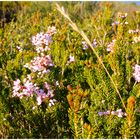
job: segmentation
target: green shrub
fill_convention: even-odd
[[[139,120],[140,70],[140,49],[139,12],[137,11],[132,14],[126,14],[127,8],[123,12],[117,9],[117,3],[105,2],[57,2],[65,8],[61,9],[57,7],[55,2],[1,2],[1,6],[3,10],[9,8],[13,9],[17,6],[15,13],[16,21],[12,16],[10,21],[4,24],[0,30],[0,109],[0,137],[3,138],[89,138],[140,138],[139,125]],[[66,14],[64,10],[68,11],[70,17]],[[137,6],[134,8],[137,10]]]

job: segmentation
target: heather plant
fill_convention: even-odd
[[[139,116],[140,74],[140,53],[139,13],[137,10],[132,16],[125,12],[118,11],[114,11],[115,4],[108,2],[77,2],[59,2],[59,5],[54,2],[32,2],[28,3],[18,3],[21,9],[16,11],[17,19],[4,24],[0,29],[0,94],[0,137],[3,138],[89,138],[140,138],[139,125]]]
[[[79,29],[71,20],[64,10],[58,6],[58,10],[68,19],[72,28],[80,34],[91,48],[93,52],[93,56],[95,54],[97,58],[91,62],[89,67],[86,70],[86,66],[84,73],[88,74],[87,81],[90,87],[90,96],[91,104],[89,107],[89,114],[88,121],[92,124],[93,128],[93,134],[91,134],[91,138],[99,138],[97,137],[106,138],[114,138],[115,135],[117,139],[118,138],[133,138],[137,137],[136,131],[135,129],[136,127],[134,111],[136,101],[134,97],[131,97],[132,95],[137,96],[138,89],[132,92],[134,87],[136,86],[137,80],[135,77],[136,74],[137,79],[139,74],[134,72],[133,75],[132,68],[130,68],[134,66],[134,61],[138,60],[133,58],[127,58],[130,54],[130,45],[140,42],[139,41],[129,42],[128,34],[128,30],[127,13],[118,13],[117,21],[117,25],[111,24],[116,26],[114,34],[113,31],[111,35],[107,34],[113,27],[109,29],[110,25],[109,23],[110,17],[103,20],[102,14],[96,17],[99,24],[96,27],[96,23],[94,24],[94,28],[97,33],[100,46],[97,47],[102,47],[102,52],[98,50],[97,51],[93,48],[92,44],[84,33],[84,32]],[[103,12],[105,12],[104,15],[112,16],[108,14],[109,12],[110,5],[108,5]],[[115,39],[110,44],[106,45],[106,40],[110,37]],[[121,128],[125,130],[122,135]],[[99,31],[105,31],[102,37],[102,32]],[[132,88],[128,88],[130,83]],[[109,116],[104,118],[100,116]],[[131,78],[129,73],[131,70]],[[136,82],[134,84],[133,77]],[[119,116],[117,118],[111,116]],[[77,134],[77,130],[75,130],[75,134]],[[100,110],[107,110],[105,111],[98,111]],[[135,67],[136,69],[137,65],[136,63]],[[121,112],[123,108],[124,112]],[[125,120],[125,116],[128,118]],[[124,128],[120,127],[124,125]],[[130,62],[132,66],[130,67]],[[119,118],[124,118],[122,120]],[[128,99],[128,102],[125,101]],[[74,121],[77,122],[77,120]],[[127,108],[126,106],[127,103]],[[81,129],[82,131],[82,126]]]

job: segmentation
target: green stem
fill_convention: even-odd
[[[74,113],[74,124],[75,132],[75,136],[76,140],[78,137],[78,133],[77,128],[78,130],[77,121],[77,115],[78,114]]]

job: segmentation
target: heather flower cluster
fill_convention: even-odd
[[[118,21],[114,21],[112,24],[113,27],[116,26],[125,24],[126,25],[129,23],[127,21],[123,22]],[[123,13],[119,12],[118,15],[119,18],[123,20],[124,19],[126,18],[128,14],[127,13]]]
[[[35,59],[31,60],[31,62],[24,65],[24,67],[28,68],[29,69],[34,72],[38,72],[39,75],[46,74],[50,71],[48,68],[54,66],[53,61],[52,63],[51,56],[49,55],[44,56],[46,55],[42,56],[38,56],[33,58]]]
[[[33,96],[33,91],[38,88],[35,86],[37,85],[35,85],[30,81],[25,79],[22,85],[21,81],[18,79],[15,81],[14,80],[13,93],[13,97],[19,97],[21,99],[25,96],[29,97],[32,96]]]
[[[114,47],[116,40],[117,39],[113,39],[112,42],[110,42],[107,46],[107,51],[109,52],[113,52],[114,51]]]
[[[134,71],[133,75],[134,79],[138,82],[140,82],[140,66],[137,64],[136,63],[134,67]]]
[[[32,37],[32,44],[36,46],[36,50],[38,54],[38,56],[34,57],[30,62],[25,64],[24,67],[25,67],[31,70],[31,72],[36,72],[37,76],[39,77],[43,77],[43,75],[48,73],[49,71],[50,73],[50,67],[54,66],[50,55],[49,54],[47,55],[43,52],[45,52],[48,50],[50,50],[49,46],[52,41],[52,36],[55,32],[56,34],[56,29],[53,25],[53,27],[49,27],[47,33],[43,34],[44,33],[40,33],[35,36]],[[22,100],[23,96],[27,97],[31,97],[34,95],[36,95],[37,105],[41,105],[47,98],[49,101],[49,106],[53,106],[56,101],[55,99],[52,99],[54,95],[54,90],[52,90],[50,85],[46,82],[44,84],[44,88],[42,89],[35,83],[31,82],[33,81],[31,76],[27,74],[27,78],[24,78],[23,83],[18,79],[15,82],[14,80],[13,93],[13,97],[18,97]],[[73,61],[72,59],[71,61]]]
[[[75,62],[75,57],[74,56],[70,54],[68,58],[68,60],[66,64],[67,66],[72,63]]]
[[[112,23],[112,26],[116,26],[119,25],[120,22],[116,21]]]
[[[52,41],[52,39],[50,35],[46,33],[44,35],[41,31],[41,33],[39,33],[35,36],[32,37],[32,44],[36,46],[36,50],[38,53],[46,51],[50,49],[48,46],[49,46],[49,45]]]
[[[83,49],[84,50],[88,49],[89,48],[86,42],[84,41],[82,41]]]
[[[36,85],[31,82],[31,78],[29,74],[27,77],[28,78],[24,78],[23,83],[23,85],[19,79],[18,78],[15,82],[14,80],[13,93],[13,97],[19,97],[21,99],[24,97],[22,96],[27,96],[28,97],[32,96],[34,91],[37,89]]]
[[[87,50],[89,47],[85,41],[82,41],[83,49],[83,50]],[[92,45],[95,49],[97,46],[97,40],[95,38],[92,43]]]
[[[112,23],[112,26],[124,25],[123,24],[122,22],[116,21]],[[124,23],[126,25],[129,23],[126,21]]]
[[[97,47],[97,40],[95,38],[92,43],[93,47]]]
[[[54,90],[53,89],[52,91],[49,84],[45,82],[44,85],[45,89],[47,89],[47,95],[46,92],[45,93],[44,89],[40,89],[36,84],[34,84],[29,80],[32,80],[28,78],[27,80],[26,77],[23,81],[23,85],[22,83],[18,78],[15,82],[14,80],[13,93],[13,97],[19,97],[21,99],[24,97],[33,97],[31,96],[36,95],[37,105],[41,105],[41,103],[45,101],[47,99],[49,99],[49,106],[55,105],[53,104],[57,101],[56,100],[51,98],[55,95],[53,94]],[[30,78],[30,75],[29,76]]]
[[[29,69],[33,72],[38,72],[39,77],[40,76],[43,76],[43,74],[46,74],[50,72],[49,68],[53,66],[54,66],[54,65],[51,59],[51,57],[52,56],[44,54],[44,52],[48,51],[46,50],[50,50],[49,45],[52,41],[52,35],[56,33],[56,28],[54,26],[50,27],[49,25],[47,33],[45,34],[42,33],[38,34],[37,35],[32,37],[32,41],[33,45],[37,46],[36,47],[36,50],[39,55],[40,56],[36,56],[32,61],[31,59],[31,62],[24,65],[24,67],[28,68]],[[41,53],[41,57],[40,55]]]
[[[112,25],[113,27],[116,26],[125,24],[126,26],[128,23],[126,20],[124,23],[117,21],[113,22]]]
[[[75,61],[75,57],[70,54],[68,64],[69,64]]]
[[[32,44],[36,46],[36,49],[37,53],[42,53],[46,51],[50,50],[49,45],[50,44],[52,43],[52,35],[56,33],[56,28],[54,26],[50,27],[49,25],[47,33],[42,33],[44,32],[39,33],[35,36],[32,37]]]
[[[54,96],[53,92],[55,91],[51,89],[49,84],[46,82],[44,84],[44,88],[47,89],[47,95],[46,92],[45,93],[44,89],[39,89],[35,90],[35,92],[37,95],[37,104],[40,105],[41,105],[41,103],[45,101],[47,99],[49,99],[49,106],[55,105],[53,104],[57,101],[56,100],[51,98]]]
[[[124,112],[122,112],[122,109],[119,109],[115,111],[108,111],[110,110],[103,112],[98,112],[99,117],[100,116],[107,115],[115,115],[119,117],[120,118],[124,117],[122,116],[126,116],[128,115]]]

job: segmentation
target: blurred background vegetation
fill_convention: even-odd
[[[28,14],[30,15],[32,12],[39,11],[44,15],[41,16],[48,14],[55,9],[55,2],[34,2],[36,1],[30,2],[17,2],[19,1],[13,2],[5,1],[1,1],[0,4],[0,27],[4,27],[4,24],[9,22],[12,20],[16,21],[18,17],[21,12],[27,15]],[[87,1],[89,2],[84,1],[80,2],[73,1],[73,2],[68,1],[66,2],[56,2],[59,3],[61,5],[63,5],[68,12],[69,10],[69,13],[74,21],[76,20],[82,22],[82,21],[86,16],[86,19],[88,15],[91,16],[100,8],[105,8],[100,6],[103,4],[108,2]],[[140,6],[135,2],[110,2],[113,6],[113,12],[116,13],[116,11],[125,12],[126,12],[130,15],[132,15],[134,11],[138,10]]]

